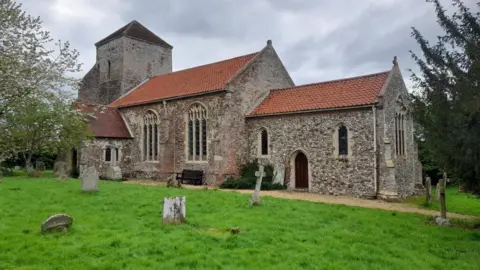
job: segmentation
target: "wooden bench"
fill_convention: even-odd
[[[189,182],[193,182],[194,185],[202,185],[203,183],[203,179],[204,175],[203,171],[191,170],[183,170],[182,173],[177,173],[176,178],[177,180],[181,180],[181,182],[183,185],[185,181]]]

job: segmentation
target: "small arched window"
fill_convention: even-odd
[[[108,146],[105,150],[105,156],[104,160],[107,162],[111,162],[112,158],[111,155],[112,157],[112,149],[109,147]]]
[[[110,60],[108,60],[108,64],[107,69],[108,67],[107,74],[107,79],[110,80],[111,78],[111,64]]]
[[[395,134],[396,150],[396,154],[399,155],[405,155],[405,115],[401,113],[397,113],[395,117]]]
[[[338,132],[338,155],[348,155],[348,132],[347,128],[343,125],[339,127]]]
[[[187,128],[188,140],[187,144],[188,150],[188,160],[195,161],[207,161],[207,153],[208,148],[207,141],[207,132],[208,124],[207,126],[208,117],[206,108],[200,104],[196,103],[189,108],[188,113],[188,119]]]
[[[154,161],[158,160],[158,132],[159,120],[156,114],[152,111],[147,111],[143,118],[143,155],[145,161]]]
[[[119,161],[120,151],[119,153],[119,148],[111,146],[107,146],[104,150],[104,161],[107,162],[113,162],[113,161],[117,162]]]
[[[268,140],[268,133],[266,129],[262,129],[261,132],[260,139],[261,151],[261,155],[265,155],[264,156],[269,154]]]

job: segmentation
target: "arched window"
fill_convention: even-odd
[[[108,61],[108,66],[107,75],[107,79],[110,80],[111,78],[111,63],[109,59]]]
[[[401,113],[396,113],[395,118],[395,134],[396,150],[396,154],[399,155],[404,155],[405,153],[405,115]]]
[[[267,130],[263,128],[261,131],[260,137],[261,155],[265,155],[264,156],[269,154],[268,139],[268,134]]]
[[[347,128],[343,125],[339,127],[338,132],[338,155],[348,155],[348,132]]]
[[[110,147],[107,147],[105,150],[105,156],[104,160],[107,162],[111,162],[112,158],[111,159],[112,153],[112,151]]]
[[[159,120],[156,114],[152,111],[147,111],[143,118],[143,155],[145,161],[154,161],[158,160],[158,132]]]
[[[188,119],[187,128],[188,140],[187,144],[188,150],[188,160],[195,161],[207,161],[207,123],[208,117],[206,108],[200,104],[196,103],[189,108],[188,113]]]
[[[113,162],[113,161],[117,162],[119,161],[120,151],[119,153],[119,148],[111,146],[107,146],[104,150],[104,158],[103,158],[105,162]]]

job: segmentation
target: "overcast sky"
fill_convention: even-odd
[[[410,86],[408,68],[416,69],[408,50],[420,51],[410,34],[412,25],[418,28],[427,38],[434,40],[441,31],[437,25],[433,4],[420,0],[201,0],[23,0],[24,9],[31,14],[42,18],[45,27],[52,32],[53,37],[70,42],[81,54],[81,60],[84,64],[82,75],[95,63],[95,43],[132,20],[138,21],[173,46],[173,69],[177,70],[221,60],[261,50],[269,39],[273,40],[273,45],[297,85],[383,71],[391,68],[393,56],[397,56],[405,79]],[[475,0],[465,0],[468,6],[475,7]],[[442,0],[450,10],[451,0]]]

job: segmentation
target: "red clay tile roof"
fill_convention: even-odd
[[[130,106],[138,104],[148,103],[170,98],[199,94],[224,89],[231,78],[237,74],[244,66],[258,54],[258,52],[218,62],[161,75],[152,78],[131,92],[110,104],[110,106],[117,107],[121,107]]]
[[[378,96],[389,75],[390,71],[385,72],[350,78],[298,86],[290,88],[272,90],[262,103],[251,112],[249,116],[271,115],[306,111],[358,106],[371,104],[375,103]]]
[[[74,103],[74,107],[79,111],[84,113],[88,115],[87,120],[93,133],[94,133],[95,137],[112,138],[132,138],[118,110],[115,108],[99,105],[88,104],[78,103]]]

